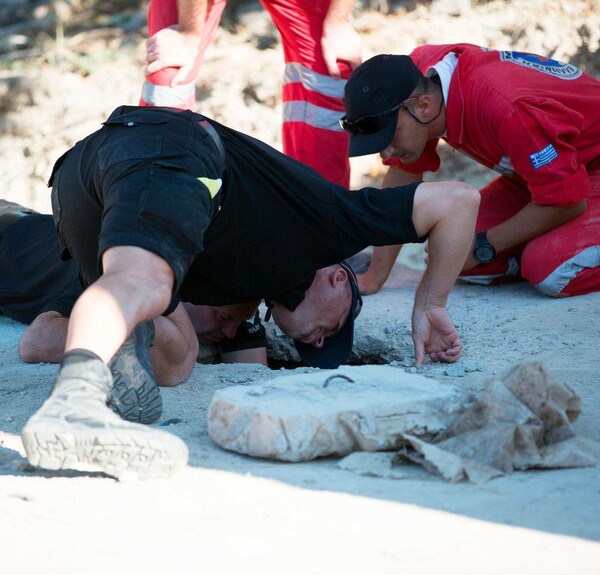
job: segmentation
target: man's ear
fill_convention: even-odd
[[[346,270],[342,266],[338,266],[332,276],[333,282],[331,286],[336,287],[339,285],[345,284],[348,280],[348,274]]]
[[[432,114],[433,107],[433,103],[432,99],[429,94],[422,94],[418,99],[415,106],[415,114],[417,115],[418,119],[424,122],[428,121]]]

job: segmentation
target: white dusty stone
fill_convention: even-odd
[[[387,366],[344,366],[334,371],[323,371],[277,378],[257,385],[232,387],[217,391],[209,407],[208,428],[210,436],[216,444],[226,449],[251,456],[297,462],[332,455],[345,455],[355,451],[376,451],[396,449],[402,434],[407,433],[421,437],[429,437],[447,428],[457,417],[469,400],[468,396],[453,386]]]
[[[463,366],[455,363],[456,364],[451,364],[443,370],[444,375],[448,376],[459,377],[464,377],[466,372]]]

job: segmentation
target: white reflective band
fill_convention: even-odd
[[[319,74],[296,62],[286,64],[283,81],[284,85],[291,83],[301,83],[304,88],[330,97],[339,98],[343,98],[346,79],[335,79],[328,75]]]
[[[173,88],[166,86],[162,86],[154,85],[146,79],[142,89],[142,100],[147,103],[155,106],[180,107],[188,102],[189,98],[195,93],[195,83],[192,81],[191,83],[179,85]]]
[[[509,277],[514,277],[518,275],[520,267],[515,257],[509,257],[507,260],[508,268],[505,273],[489,275],[469,276],[458,276],[458,282],[461,283],[483,285],[490,285],[495,279]]]
[[[289,102],[284,102],[283,109],[283,122],[302,122],[314,127],[339,132],[343,131],[339,124],[339,120],[343,114],[342,112],[326,109],[304,101],[291,101]]]
[[[600,246],[592,246],[583,250],[570,259],[563,263],[541,282],[535,286],[539,291],[545,295],[555,297],[567,286],[569,282],[575,278],[583,269],[600,267]]]

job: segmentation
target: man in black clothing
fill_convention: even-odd
[[[0,199],[0,314],[29,325],[23,334],[19,347],[19,355],[24,361],[58,363],[62,357],[70,313],[82,290],[74,260],[60,260],[62,251],[51,215],[36,213],[19,205]],[[266,363],[265,348],[266,342],[264,329],[253,312],[257,302],[236,306],[198,306],[182,304],[188,314],[171,313],[168,317],[159,316],[155,320],[157,333],[151,350],[153,355],[158,351],[156,361],[152,361],[159,386],[175,386],[187,378],[191,366],[186,358],[194,360],[197,355],[197,346],[185,340],[184,334],[194,333],[200,344],[217,345],[223,363],[251,362]],[[160,366],[160,359],[168,355],[168,366]],[[243,354],[252,349],[257,353]]]
[[[29,324],[40,314],[52,309],[67,317],[81,291],[76,268],[72,262],[61,262],[60,257],[62,251],[51,216],[34,213],[26,208],[0,199],[0,312],[17,321]]]
[[[19,343],[19,355],[25,362],[60,362],[64,351],[69,316],[76,301],[83,292],[74,260],[61,261],[62,252],[52,216],[33,212],[17,204],[0,199],[0,313],[20,322],[29,324]],[[251,302],[247,304],[215,307],[180,304],[169,316],[153,318],[155,333],[151,349],[151,363],[158,386],[172,386],[182,383],[188,378],[198,354],[198,344],[217,344],[224,362],[258,362],[266,365],[266,338],[264,327],[254,319],[249,320],[259,302]],[[156,398],[153,403],[141,397],[152,410],[124,410],[125,402],[119,399],[122,394],[131,395],[131,390],[117,387],[113,388],[110,406],[125,419],[143,422],[152,422],[160,416],[159,392],[155,387],[145,390]]]
[[[113,384],[106,365],[117,351],[128,358],[135,377],[146,377],[143,368],[148,351],[148,337],[143,325],[176,305],[179,297],[194,304],[217,305],[241,303],[261,298],[269,300],[283,330],[295,331],[298,339],[328,353],[328,341],[344,347],[336,337],[351,325],[358,304],[347,269],[337,263],[367,246],[429,241],[429,264],[415,297],[413,336],[417,362],[422,363],[426,352],[432,360],[457,361],[461,351],[461,342],[444,306],[470,246],[479,200],[475,189],[463,183],[415,184],[399,189],[349,191],[326,181],[313,170],[254,139],[188,111],[178,112],[169,109],[122,107],[115,110],[102,129],[84,139],[58,161],[53,174],[53,212],[62,243],[75,260],[87,288],[72,309],[64,358],[51,397],[25,426],[22,436],[30,463],[52,469],[69,467],[101,470],[117,477],[132,471],[141,477],[167,476],[187,462],[186,445],[171,434],[113,418],[103,403]]]

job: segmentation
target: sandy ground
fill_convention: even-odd
[[[197,365],[187,384],[163,391],[165,409],[160,427],[181,436],[191,450],[186,470],[168,481],[121,483],[100,475],[44,472],[27,467],[18,433],[50,391],[57,366],[23,364],[17,356],[17,345],[24,326],[0,317],[0,573],[87,574],[112,573],[293,573],[526,574],[600,574],[600,468],[520,472],[477,486],[468,483],[448,484],[416,467],[405,467],[410,479],[395,480],[361,476],[340,469],[335,458],[296,465],[256,460],[220,450],[208,438],[206,414],[213,392],[226,386],[255,383],[290,372],[254,366]],[[64,49],[79,67],[48,62],[39,69],[0,70],[0,176],[4,197],[49,211],[46,181],[51,163],[69,146],[95,128],[117,104],[136,102],[141,80],[140,30],[125,38],[113,32],[67,39]],[[547,299],[524,283],[492,288],[457,286],[451,295],[450,310],[465,344],[464,360],[478,367],[460,376],[445,375],[447,366],[426,364],[422,374],[477,394],[487,379],[504,374],[513,364],[542,360],[556,379],[571,386],[581,396],[583,411],[573,430],[600,442],[600,323],[600,294],[557,300]],[[389,16],[364,12],[357,17],[357,26],[365,39],[366,55],[384,51],[404,52],[421,42],[469,41],[500,48],[527,49],[592,65],[597,61],[599,16],[591,1],[491,1],[471,10],[470,3],[440,0]],[[209,51],[198,89],[204,113],[279,146],[281,53],[277,44],[261,51],[256,47],[274,34],[260,9],[245,13],[236,35],[221,29]],[[421,272],[398,265],[387,288],[368,299],[357,324],[354,360],[389,362],[400,370],[412,353],[409,324],[411,304]],[[492,176],[458,155],[448,152],[447,169],[434,179],[462,179],[480,186]],[[365,158],[353,164],[353,183],[360,186],[382,177],[376,158]],[[421,267],[420,250],[404,249],[400,261],[414,268]],[[270,327],[274,357],[285,353],[287,343]],[[94,60],[83,47],[104,47]],[[460,16],[453,16],[444,5],[458,5]]]
[[[478,486],[469,483],[449,484],[414,466],[402,466],[410,478],[397,480],[361,476],[338,468],[336,458],[297,464],[257,460],[221,450],[211,442],[207,432],[206,412],[214,391],[225,386],[251,384],[291,372],[248,365],[197,365],[188,383],[163,391],[165,410],[159,425],[184,439],[191,453],[188,468],[169,481],[120,483],[100,475],[46,472],[27,467],[18,433],[30,415],[42,404],[50,389],[57,366],[22,364],[15,349],[24,327],[3,317],[0,321],[0,509],[0,543],[4,573],[59,573],[66,574],[119,572],[160,573],[167,569],[183,573],[419,573],[494,574],[498,573],[597,574],[600,561],[600,468],[518,472]],[[460,377],[443,375],[448,366],[427,364],[421,373],[477,394],[486,379],[505,373],[513,364],[541,360],[559,382],[568,383],[582,398],[583,412],[573,429],[579,434],[600,442],[600,395],[598,391],[600,328],[597,322],[600,294],[554,301],[539,295],[526,284],[489,288],[456,286],[449,307],[465,341],[465,361],[475,362],[479,368]],[[396,365],[410,355],[408,320],[416,273],[397,270],[396,285],[370,297],[357,323],[357,347],[376,341],[381,353],[397,357]]]

